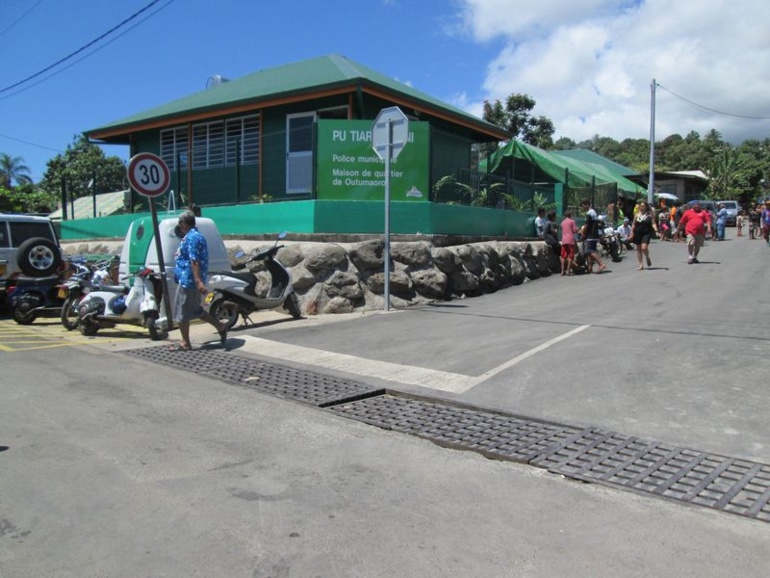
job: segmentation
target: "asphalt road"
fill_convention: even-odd
[[[0,577],[166,576],[323,577],[694,576],[766,576],[770,561],[770,524],[705,508],[670,502],[594,484],[577,483],[536,468],[443,448],[421,439],[352,421],[326,411],[124,355],[123,350],[154,345],[138,331],[104,331],[89,340],[42,321],[24,329],[5,319],[0,324]],[[278,313],[254,316],[255,326],[235,330],[228,341],[232,352],[389,388],[577,426],[595,426],[725,455],[769,463],[767,380],[768,329],[767,264],[770,248],[745,238],[707,244],[699,265],[686,265],[684,245],[654,243],[652,270],[637,271],[632,258],[611,266],[610,274],[544,279],[486,296],[402,311],[285,321]],[[193,340],[205,348],[217,347],[214,331],[198,325]]]

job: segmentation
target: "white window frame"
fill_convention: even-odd
[[[292,135],[291,126],[292,121],[301,118],[311,117],[311,131],[317,120],[317,113],[313,111],[300,113],[288,114],[286,118],[286,194],[306,194],[312,192],[313,176],[313,153],[312,142],[309,150],[292,150],[292,143],[291,139]]]
[[[234,118],[225,119],[225,155],[224,162],[225,166],[236,166],[235,150],[236,144],[240,140],[240,157],[237,164],[244,165],[258,164],[261,156],[260,146],[261,142],[261,116],[257,114]]]
[[[212,168],[218,168],[224,166],[224,121],[213,121],[215,122],[201,123],[192,126],[193,135],[192,144],[193,151],[192,156],[192,164],[193,170],[200,170]]]
[[[188,150],[189,144],[189,132],[187,126],[173,127],[175,128],[161,130],[160,135],[160,145],[161,157],[169,168],[170,170],[174,171],[178,169],[186,169],[189,161],[189,154]],[[177,168],[177,161],[178,157],[180,162]]]

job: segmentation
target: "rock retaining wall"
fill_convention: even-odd
[[[543,242],[511,241],[489,241],[450,246],[435,246],[430,241],[391,242],[390,292],[392,306],[397,308],[419,303],[482,295],[559,272],[559,260]],[[287,243],[278,253],[277,259],[289,268],[304,314],[312,315],[384,309],[384,241],[379,239],[354,243],[310,242]],[[241,241],[227,240],[226,244],[233,264],[239,260],[234,256],[240,251],[247,253],[269,243],[262,241]],[[81,244],[64,248],[67,253],[120,253],[120,246],[110,247],[104,244],[90,246]],[[257,290],[265,292],[270,284],[267,272],[255,269],[260,279]]]

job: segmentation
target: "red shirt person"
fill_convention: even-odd
[[[690,209],[686,210],[682,216],[679,225],[679,230],[684,232],[687,238],[688,264],[698,263],[697,257],[701,248],[704,244],[706,232],[711,233],[711,217],[709,212],[703,210],[698,202],[695,202]]]

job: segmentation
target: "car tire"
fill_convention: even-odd
[[[41,237],[29,239],[20,244],[18,249],[17,262],[20,270],[26,275],[30,277],[45,277],[53,274],[58,270],[61,265],[62,261],[61,253],[57,245],[51,240]]]

